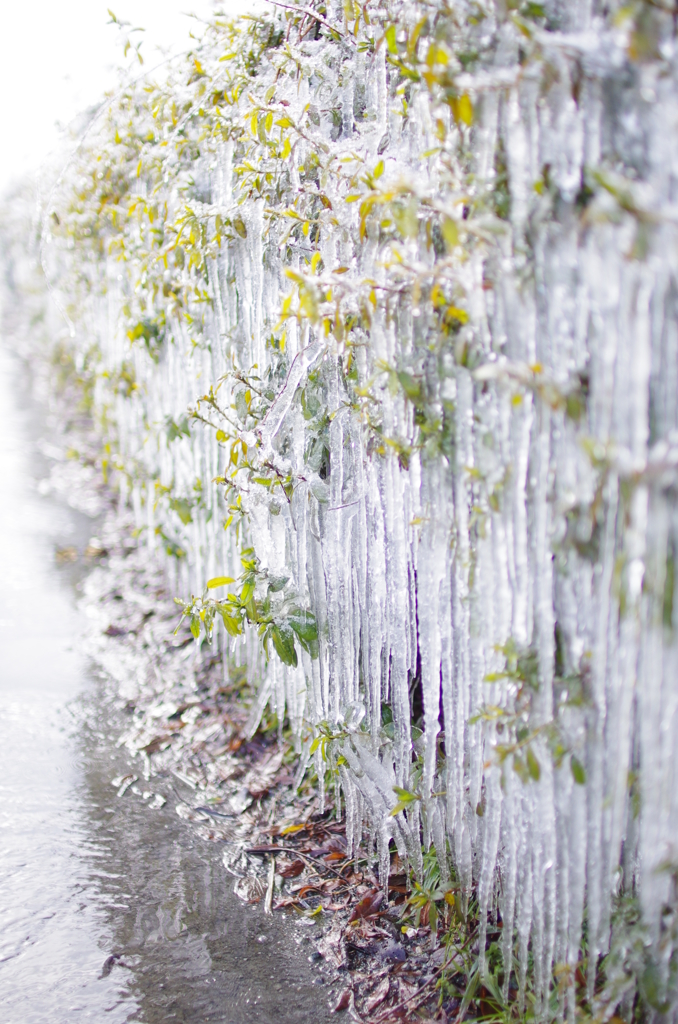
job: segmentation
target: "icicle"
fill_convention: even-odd
[[[344,795],[349,853],[357,851],[365,819],[386,887],[391,842],[419,874],[423,841],[436,847],[445,886],[453,868],[463,907],[478,895],[482,969],[488,919],[499,896],[506,999],[515,960],[522,1007],[531,963],[536,1019],[543,1018],[554,990],[553,961],[566,965],[569,980],[557,1012],[575,1021],[575,975],[586,917],[590,997],[609,946],[617,887],[638,894],[650,958],[663,985],[670,975],[663,914],[674,902],[670,872],[678,826],[678,603],[676,485],[678,469],[678,263],[674,204],[678,165],[678,121],[671,17],[657,5],[643,14],[655,52],[636,55],[638,24],[588,0],[549,0],[535,30],[489,3],[482,24],[441,6],[446,66],[456,78],[454,103],[440,91],[436,51],[428,46],[431,8],[398,1],[374,10],[374,27],[356,23],[357,45],[323,35],[286,43],[299,57],[294,81],[262,50],[256,77],[218,116],[234,130],[210,135],[211,114],[198,105],[178,131],[135,85],[135,137],[167,140],[128,182],[130,196],[155,196],[175,246],[144,260],[141,210],[119,229],[128,257],[89,261],[86,238],[53,256],[71,270],[62,290],[85,295],[81,336],[101,352],[93,405],[108,416],[122,462],[121,503],[129,501],[150,556],[163,561],[178,596],[200,595],[210,575],[242,576],[241,550],[253,547],[258,568],[256,600],[276,626],[301,609],[315,618],[314,656],[295,640],[296,666],[263,656],[255,625],[232,644],[219,634],[225,666],[244,664],[255,699],[246,730],[253,736],[267,705],[289,719],[302,770],[311,751],[306,736],[324,722],[341,729],[344,755],[334,804]],[[390,44],[366,50],[368,32],[386,33],[388,18],[421,38],[405,59],[434,61],[402,91]],[[78,172],[61,189],[64,218],[81,186],[115,149],[103,124],[80,146]],[[219,30],[200,49],[204,78],[223,84]],[[213,386],[222,410],[211,425],[182,417]],[[281,102],[274,122],[290,144],[279,153],[258,111]],[[207,83],[184,82],[179,71],[166,87],[187,101]],[[200,155],[186,164],[175,149],[202,128]],[[421,682],[424,738],[412,745],[412,718]],[[397,785],[421,798],[393,817]],[[317,749],[312,757],[324,808],[326,763]],[[365,707],[365,723],[350,731],[350,708]],[[246,448],[247,463],[231,482],[229,473]],[[346,32],[339,0],[327,9]],[[86,366],[85,340],[77,342],[76,365]],[[265,596],[271,578],[284,588]]]
[[[495,866],[499,842],[502,806],[502,797],[499,779],[499,769],[495,768],[486,775],[486,799],[484,813],[484,840],[482,854],[482,863],[478,888],[479,918],[479,970],[482,977],[486,968],[486,949],[487,921],[494,881]]]
[[[509,770],[504,775],[504,791],[502,803],[501,838],[501,863],[502,891],[500,902],[500,909],[502,917],[502,954],[504,974],[502,992],[504,1000],[508,1001],[509,988],[513,969],[514,927],[517,889],[518,859],[518,849],[520,833],[520,803],[516,793],[517,778],[514,772]]]

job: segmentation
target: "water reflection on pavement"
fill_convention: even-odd
[[[94,522],[37,492],[36,482],[47,471],[34,443],[46,427],[41,411],[30,398],[24,377],[12,358],[0,348],[0,827],[0,1020],[5,1024],[71,1024],[122,1021],[251,1024],[319,1022],[328,1018],[326,992],[304,954],[310,948],[282,920],[242,906],[232,892],[233,880],[222,868],[219,845],[203,842],[175,815],[171,798],[161,810],[151,810],[131,792],[118,800],[110,778],[128,771],[128,761],[114,742],[120,724],[105,686],[92,677],[78,647],[79,623],[73,586],[78,569],[57,566],[56,548],[85,549]]]

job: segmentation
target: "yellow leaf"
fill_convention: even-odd
[[[208,589],[214,589],[234,582],[233,578],[222,576],[224,577],[215,577],[208,580],[206,585]]]
[[[426,59],[426,64],[432,68],[436,63],[444,66],[448,64],[448,56],[446,52],[442,47],[435,43],[431,43],[427,52]]]
[[[290,142],[287,137],[284,142],[282,153],[282,159],[285,160],[290,156],[291,150],[291,146]]]
[[[458,227],[456,221],[449,217],[445,217],[442,222],[441,229],[446,245],[450,251],[458,245],[459,238]]]
[[[468,313],[464,310],[451,304],[446,311],[446,318],[456,320],[465,325],[469,319]]]
[[[458,124],[461,122],[469,126],[473,123],[473,107],[472,102],[467,93],[459,97],[452,100],[452,109],[455,120]]]

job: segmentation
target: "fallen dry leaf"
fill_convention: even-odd
[[[317,885],[312,884],[308,884],[301,887],[296,893],[297,898],[303,898],[309,891],[323,892],[322,887]]]
[[[303,871],[305,866],[303,860],[297,859],[291,863],[278,869],[278,873],[284,878],[289,879],[298,877]]]
[[[331,1011],[334,1013],[348,1009],[351,1000],[352,992],[351,988],[347,988],[343,990],[339,997],[337,1002]]]
[[[349,923],[363,918],[367,918],[377,913],[383,900],[383,891],[378,892],[367,895],[355,906],[349,918]]]
[[[335,967],[340,967],[346,962],[346,955],[345,944],[343,936],[343,928],[341,924],[334,924],[329,932],[323,936],[318,945],[318,950],[328,963]]]
[[[372,995],[367,1001],[365,1009],[367,1013],[372,1013],[388,996],[390,988],[390,978],[386,976],[377,987]]]
[[[408,893],[407,876],[403,873],[401,874],[389,874],[388,884],[389,892]]]
[[[418,985],[409,983],[402,978],[398,980],[399,990],[399,1002],[405,1002],[412,999],[419,991]]]
[[[251,796],[255,799],[259,799],[266,794],[273,783],[276,775],[281,768],[284,751],[280,750],[265,756],[248,774],[245,781],[245,785]]]
[[[259,902],[266,892],[266,882],[261,878],[254,876],[248,876],[237,879],[234,888],[234,893],[242,900],[249,903]]]

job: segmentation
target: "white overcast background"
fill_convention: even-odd
[[[209,0],[27,0],[4,0],[0,38],[0,196],[38,168],[59,143],[59,124],[65,126],[80,112],[98,102],[105,91],[117,83],[116,67],[131,60],[124,61],[120,32],[110,24],[109,6],[118,19],[146,29],[143,33],[134,33],[133,39],[142,41],[143,68],[136,64],[136,74],[152,68],[164,58],[161,49],[175,53],[191,48],[190,31],[200,34],[200,27],[189,13],[205,18],[215,9],[232,14],[263,8],[262,0],[224,0],[216,4]]]

